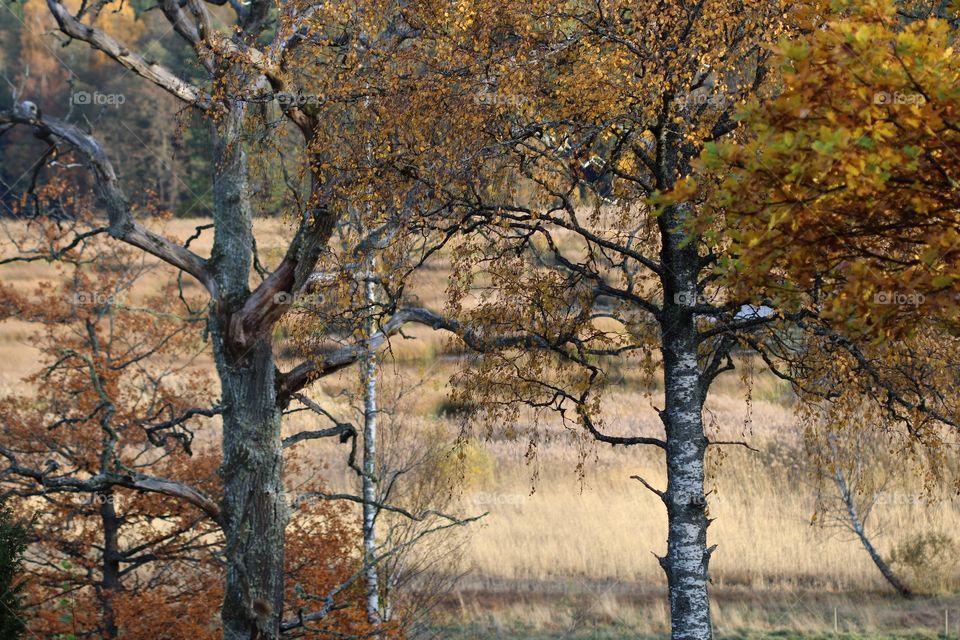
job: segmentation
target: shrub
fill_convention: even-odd
[[[960,548],[952,537],[944,533],[930,532],[906,539],[899,543],[891,553],[890,565],[903,575],[907,583],[920,592],[935,592],[951,589],[955,584],[953,568],[960,557]]]
[[[15,518],[12,509],[4,503],[0,503],[0,637],[9,640],[20,638],[27,628],[22,613],[22,600],[21,593],[24,581],[17,579],[22,569],[23,555],[26,548],[29,530],[28,524]]]

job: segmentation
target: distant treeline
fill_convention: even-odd
[[[68,43],[59,33],[44,0],[4,0],[0,15],[0,70],[5,88],[0,93],[0,110],[12,109],[15,100],[34,102],[43,113],[65,119],[98,135],[117,167],[133,205],[151,211],[168,212],[181,217],[201,217],[209,214],[210,200],[209,133],[188,114],[177,100],[130,73],[118,72],[117,66],[81,42]],[[0,216],[32,216],[37,209],[28,197],[35,184],[42,184],[54,176],[89,188],[88,172],[73,165],[76,159],[51,155],[47,143],[20,127],[0,134]],[[124,3],[118,12],[111,4],[93,22],[109,31],[125,34],[126,40],[185,79],[194,77],[199,70],[182,62],[192,58],[182,52],[182,41],[169,32],[167,23],[154,10],[143,10],[143,3]],[[266,161],[252,175],[252,197],[258,200],[257,209],[266,214],[281,212],[287,191],[281,168]],[[71,216],[68,205],[60,208],[64,216]],[[296,166],[287,165],[296,180]]]

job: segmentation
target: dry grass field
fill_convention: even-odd
[[[489,437],[471,436],[462,448],[462,480],[450,506],[463,514],[488,512],[488,516],[464,535],[457,566],[469,571],[443,602],[447,625],[437,632],[441,638],[654,638],[668,629],[664,578],[654,555],[665,551],[666,515],[658,499],[630,477],[638,474],[655,486],[665,485],[663,464],[656,451],[587,445],[582,478],[578,472],[577,436],[556,425],[542,424],[536,458],[527,459],[529,423],[493,430]],[[718,545],[711,566],[717,626],[721,637],[756,637],[750,633],[798,632],[832,634],[835,628],[852,633],[914,633],[925,638],[944,631],[944,611],[949,609],[951,633],[959,633],[960,603],[950,592],[959,583],[956,564],[933,561],[930,595],[908,603],[893,598],[857,540],[811,523],[818,488],[804,455],[789,390],[769,376],[755,377],[749,406],[741,379],[735,374],[720,380],[708,406],[712,432],[749,441],[759,452],[733,446],[711,459],[711,538]],[[395,341],[384,362],[385,401],[393,413],[389,423],[402,428],[404,446],[416,448],[420,438],[443,439],[451,450],[464,422],[444,414],[448,379],[460,364],[449,353],[449,338],[418,329]],[[960,505],[947,490],[921,500],[920,480],[907,469],[895,469],[888,499],[879,501],[869,521],[882,553],[927,534],[960,535]],[[609,391],[606,420],[612,430],[656,432],[659,426],[654,407],[659,399],[628,378]],[[0,325],[0,391],[17,389],[20,378],[38,367],[28,324],[10,319]],[[312,444],[306,453],[332,486],[343,488],[355,481],[344,463],[345,451],[331,443]],[[355,370],[317,384],[312,397],[348,417],[351,402],[339,392],[357,385]],[[58,275],[54,268],[40,263],[3,266],[3,281],[26,291]],[[441,265],[420,273],[413,289],[422,304],[442,308],[446,275]],[[258,225],[278,242],[259,242],[265,262],[275,262],[281,237],[289,232],[282,221],[262,221]],[[185,240],[203,220],[178,220],[165,223],[167,234]],[[173,274],[159,268],[141,282],[143,295]],[[308,413],[290,415],[288,431],[314,425]],[[201,252],[210,245],[208,233],[192,245]]]

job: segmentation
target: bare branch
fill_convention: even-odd
[[[178,77],[166,68],[154,62],[149,62],[98,28],[84,24],[79,20],[58,0],[47,0],[47,5],[63,33],[73,38],[86,42],[94,48],[104,53],[126,68],[148,80],[184,101],[205,109],[211,106],[210,97],[197,88]]]
[[[748,449],[753,452],[760,453],[760,450],[752,446],[748,443],[743,441],[730,441],[712,440],[708,440],[707,445],[710,446],[725,446],[730,445],[737,446],[741,446]]]
[[[656,495],[666,504],[666,497],[664,492],[655,488],[639,475],[634,475],[630,477],[640,482],[643,486]]]
[[[13,451],[0,445],[0,455],[6,457],[10,463],[1,475],[13,474],[32,479],[49,491],[57,491],[94,493],[113,486],[122,487],[144,492],[156,493],[180,499],[200,509],[213,520],[219,523],[220,509],[217,502],[193,487],[171,479],[136,473],[125,474],[111,473],[100,473],[85,479],[66,476],[51,476],[44,472],[19,465]]]
[[[114,166],[98,141],[75,126],[56,118],[23,112],[18,109],[14,111],[0,112],[0,124],[21,124],[33,127],[37,135],[46,139],[56,138],[65,141],[78,151],[87,161],[96,178],[97,193],[108,213],[110,235],[142,250],[191,275],[203,284],[212,295],[216,298],[216,284],[207,266],[207,261],[191,251],[141,226],[132,219],[129,203],[120,185]]]

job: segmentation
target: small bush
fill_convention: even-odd
[[[952,537],[944,533],[932,532],[918,535],[900,542],[891,553],[890,563],[893,568],[900,573],[914,590],[927,593],[951,590],[956,587],[956,577],[954,569],[960,559],[960,548]]]
[[[445,398],[437,404],[435,411],[436,415],[441,418],[456,419],[463,419],[471,416],[477,413],[480,409],[479,405],[473,402],[449,398]]]

